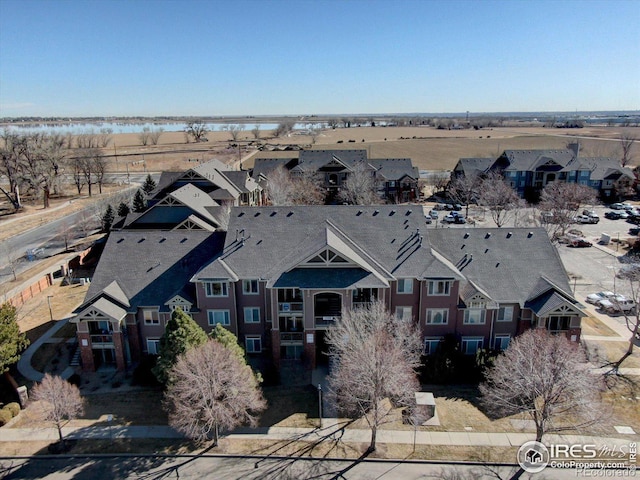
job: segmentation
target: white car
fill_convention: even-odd
[[[615,296],[605,300],[600,301],[599,305],[605,312],[610,313],[620,313],[618,312],[626,313],[631,311],[635,309],[636,303],[632,300],[625,297],[621,295],[615,295]]]
[[[608,291],[603,291],[592,294],[591,294],[586,297],[586,301],[594,305],[598,305],[602,300],[606,300],[615,296],[616,295],[612,292]]]

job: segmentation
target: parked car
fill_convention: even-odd
[[[600,218],[598,214],[593,210],[586,210],[586,209],[582,211],[582,215],[589,217],[591,220],[589,223],[597,224],[599,222]]]
[[[628,232],[630,236],[631,235],[637,236],[640,232],[640,227],[632,227],[634,228],[630,228]]]
[[[576,223],[587,224],[596,224],[599,222],[599,218],[595,218],[585,215],[578,215],[572,220]]]
[[[430,216],[426,215],[425,216],[425,223],[427,224],[431,224],[432,222],[432,218]]]
[[[600,301],[605,300],[606,300],[615,296],[616,295],[612,292],[608,291],[603,291],[591,294],[590,294],[586,297],[586,301],[594,305],[599,305]]]
[[[439,215],[438,211],[434,209],[433,209],[429,211],[428,215],[433,219],[438,219]]]
[[[620,213],[619,211],[619,218],[622,219],[626,220],[630,218],[629,214],[625,211],[621,211]]]
[[[605,218],[613,220],[621,219],[620,212],[614,211],[607,211],[604,216],[605,216]]]
[[[582,248],[591,247],[592,243],[583,238],[575,238],[570,240],[568,246],[576,248]]]
[[[627,313],[632,311],[636,308],[636,303],[632,299],[628,299],[621,295],[615,295],[615,296],[605,300],[600,301],[599,305],[605,312],[610,313]]]
[[[443,211],[441,210],[446,210],[446,208],[445,204],[439,204],[439,203],[434,205],[434,210]]]
[[[462,205],[456,203],[456,204],[453,205],[453,210],[456,211],[461,211],[463,207],[462,206]]]
[[[456,212],[453,212],[443,217],[442,222],[446,223],[465,224],[466,222],[465,218],[461,215]]]
[[[634,209],[634,206],[628,203],[623,203],[622,205],[624,210],[626,211],[630,211]]]
[[[623,204],[621,203],[616,203],[612,204],[608,207],[614,210],[623,210],[624,208]]]

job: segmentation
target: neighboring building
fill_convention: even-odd
[[[538,199],[541,191],[549,183],[557,181],[586,185],[596,189],[603,201],[610,201],[630,191],[635,179],[631,169],[622,166],[615,159],[594,157],[580,157],[578,147],[575,143],[572,148],[561,150],[505,150],[497,159],[483,158],[461,158],[453,171],[453,175],[483,175],[493,171],[499,171],[521,197],[534,201]]]
[[[156,188],[149,196],[148,206],[151,206],[165,199],[167,195],[186,185],[192,185],[204,192],[219,205],[226,204],[234,206],[256,206],[262,204],[262,189],[256,181],[250,175],[248,171],[241,170],[239,171],[229,170],[228,166],[219,161],[214,159],[198,165],[184,172],[163,172]]]
[[[231,211],[227,233],[200,231],[112,231],[84,302],[72,321],[77,324],[84,369],[91,370],[104,363],[114,363],[119,369],[139,360],[144,353],[154,354],[172,310],[180,307],[208,332],[219,322],[238,336],[249,355],[271,360],[278,366],[285,360],[303,363],[308,369],[326,361],[325,333],[345,310],[380,298],[398,316],[419,324],[424,338],[425,354],[433,353],[445,335],[455,335],[464,353],[473,354],[480,348],[505,349],[512,337],[529,328],[544,328],[579,342],[582,306],[572,297],[565,270],[544,229],[427,229],[421,206],[301,206],[297,207],[235,207]]]
[[[417,168],[412,165],[411,159],[368,159],[367,150],[304,150],[299,152],[299,158],[256,158],[252,174],[256,180],[264,178],[268,181],[269,172],[282,166],[293,175],[315,175],[320,178],[321,185],[326,189],[329,200],[335,198],[340,189],[349,176],[358,169],[363,169],[371,175],[380,193],[381,197],[393,202],[408,202],[418,199],[418,185],[419,173]]]

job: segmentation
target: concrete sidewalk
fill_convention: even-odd
[[[22,376],[32,381],[40,382],[44,376],[44,374],[34,369],[31,364],[31,361],[34,354],[42,345],[42,344],[51,342],[51,337],[69,322],[69,317],[56,322],[52,327],[33,343],[22,353],[17,365],[18,370]],[[74,368],[69,366],[59,375],[64,379],[68,379],[74,372]]]
[[[492,446],[517,447],[535,438],[535,433],[441,432],[436,432],[405,430],[378,430],[377,439],[378,443],[401,444],[414,444],[428,445],[467,446]],[[336,419],[324,419],[322,429],[275,427],[260,429],[241,429],[223,438],[257,441],[263,440],[284,441],[303,441],[316,443],[322,441],[339,441],[347,443],[369,443],[371,434],[370,430],[358,429],[342,429],[343,424],[337,423]],[[181,434],[167,426],[130,426],[118,425],[108,426],[103,425],[84,427],[63,427],[63,436],[70,439],[162,438],[177,439],[184,438]],[[626,438],[618,437],[601,437],[577,435],[556,435],[550,434],[545,437],[546,443],[594,444],[599,447],[628,445],[630,441],[637,441],[640,435],[630,435]],[[5,428],[0,429],[0,442],[49,441],[58,441],[58,434],[55,428]]]

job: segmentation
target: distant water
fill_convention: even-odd
[[[56,133],[64,135],[69,134],[75,135],[93,133],[99,134],[108,132],[113,134],[130,133],[141,133],[145,127],[152,131],[161,128],[166,132],[177,132],[184,131],[186,123],[157,123],[157,124],[145,123],[95,122],[97,123],[51,123],[43,124],[31,123],[23,125],[14,123],[9,126],[5,127],[18,132],[29,133]],[[206,124],[210,131],[222,131],[230,125],[225,123],[208,123]],[[296,123],[294,127],[297,130],[327,125],[322,124],[306,123]],[[275,129],[279,125],[272,123],[264,123],[259,125],[262,131]],[[256,123],[238,124],[239,125],[244,125],[246,132],[249,132],[255,127]]]

